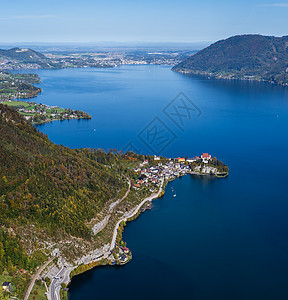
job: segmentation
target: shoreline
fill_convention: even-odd
[[[151,201],[159,197],[163,189],[164,183],[164,179],[162,179],[161,185],[159,190],[157,193],[153,194],[150,196],[141,201],[141,203],[136,206],[136,207],[132,212],[132,213],[118,221],[114,229],[110,249],[111,252],[115,247],[116,245],[116,239],[118,230],[120,223],[124,221],[125,222],[130,221],[127,219],[129,219],[136,215],[144,204],[149,201]]]
[[[84,262],[79,263],[75,266],[70,265],[66,264],[60,269],[54,277],[50,284],[47,296],[48,300],[56,300],[61,299],[60,296],[61,284],[69,285],[73,276],[71,277],[70,275],[73,270],[77,268],[81,265],[95,264],[96,265],[84,271],[87,271],[97,266],[102,265],[100,260],[110,257],[111,251],[115,248],[116,244],[116,240],[119,227],[121,222],[125,222],[129,219],[133,217],[139,212],[141,208],[146,202],[151,201],[158,198],[160,194],[162,195],[163,187],[165,187],[165,182],[163,178],[162,179],[160,188],[158,192],[151,195],[142,200],[132,211],[128,212],[126,216],[119,220],[114,228],[112,239],[108,248],[106,244],[100,251],[105,251],[95,259],[90,259],[90,261],[83,263]],[[93,256],[89,253],[84,257],[80,258],[80,260],[84,260],[88,256]],[[62,277],[62,281],[56,278]],[[85,272],[82,272],[74,276],[76,276]],[[96,249],[95,251],[99,252],[99,249]],[[96,264],[100,262],[100,264]]]
[[[284,87],[288,87],[288,83],[282,83],[278,82],[270,81],[266,79],[258,78],[244,77],[246,76],[238,78],[234,76],[238,76],[236,74],[226,75],[218,75],[216,74],[203,71],[193,71],[177,70],[173,70],[173,67],[171,70],[177,73],[178,73],[186,75],[192,75],[202,77],[208,80],[212,79],[219,80],[226,80],[224,81],[231,80],[237,81],[254,82],[259,82],[268,83],[272,85],[275,85]]]
[[[113,231],[113,235],[110,244],[106,244],[103,248],[97,249],[78,259],[78,263],[74,266],[68,263],[64,263],[61,269],[57,269],[57,274],[54,275],[48,290],[47,296],[48,300],[60,300],[60,293],[63,283],[68,287],[73,277],[84,273],[98,266],[104,266],[109,264],[104,260],[108,259],[116,245],[116,240],[118,232],[119,227],[122,222],[131,222],[137,218],[138,216],[134,219],[130,219],[139,214],[140,216],[142,206],[147,202],[152,201],[158,198],[163,197],[167,183],[171,182],[178,178],[188,175],[209,176],[220,178],[227,177],[229,173],[224,176],[220,177],[215,174],[210,174],[194,172],[190,172],[165,181],[163,177],[161,180],[161,185],[159,191],[143,199],[135,208],[130,211],[116,223]],[[88,267],[84,271],[77,274],[71,276],[72,271],[76,269],[81,265],[85,265]],[[97,255],[97,257],[93,259],[91,257]],[[90,257],[89,261],[85,260]],[[131,260],[128,260],[125,264]]]
[[[79,110],[73,110],[69,108],[62,108],[58,106],[53,106],[45,104],[28,101],[24,99],[16,99],[12,100],[6,100],[4,101],[0,100],[0,103],[14,109],[22,116],[27,120],[31,121],[32,124],[36,126],[47,124],[56,121],[85,120],[89,120],[93,117],[87,113]]]

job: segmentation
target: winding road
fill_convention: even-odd
[[[60,291],[62,282],[69,282],[70,278],[69,277],[70,272],[68,272],[67,268],[63,266],[63,267],[54,278],[51,283],[48,294],[48,299],[51,300],[60,300]]]
[[[99,228],[95,229],[95,224],[92,229],[94,234],[95,235],[102,231],[106,226],[107,225],[110,218],[114,210],[114,208],[126,198],[130,192],[131,188],[131,182],[129,178],[128,181],[128,189],[125,194],[122,198],[114,202],[112,207],[109,211],[108,215],[100,222],[101,226]]]
[[[63,266],[62,268],[54,278],[51,283],[48,294],[48,300],[60,300],[60,291],[62,282],[68,283],[70,280],[70,272],[76,267]],[[160,193],[161,193],[163,189],[164,180],[162,177],[160,188],[158,192],[146,198],[138,205],[136,207],[129,215],[121,219],[116,225],[114,229],[113,235],[110,248],[107,254],[110,254],[110,251],[115,247],[116,243],[117,232],[119,225],[122,221],[127,221],[127,219],[135,215],[143,205],[145,202],[150,201],[158,197]],[[131,187],[131,182],[129,179],[129,187],[126,193],[121,199],[117,201],[117,205],[118,204],[125,199],[128,195],[130,191]],[[101,227],[95,234],[99,233],[103,228],[107,225],[109,218],[107,218],[107,222],[102,222]],[[109,213],[110,217],[114,209],[115,205]],[[97,259],[92,261],[100,260],[101,258]]]
[[[60,300],[60,294],[61,284],[66,282],[66,283],[70,281],[70,272],[75,268],[67,267],[63,266],[56,276],[55,275],[53,279],[51,282],[48,293],[48,299],[51,300]],[[131,181],[132,180],[128,179],[128,188],[126,192],[122,198],[114,202],[110,208],[109,211],[108,215],[100,222],[100,227],[96,229],[95,226],[92,228],[93,232],[95,235],[97,234],[105,228],[113,212],[115,207],[125,199],[126,199],[131,189]]]
[[[143,205],[145,203],[148,201],[152,201],[153,199],[158,198],[163,189],[164,179],[162,178],[161,182],[161,186],[158,192],[144,199],[129,215],[119,221],[118,222],[115,227],[114,230],[112,239],[110,249],[110,251],[113,250],[116,244],[117,231],[118,231],[119,226],[122,221],[127,221],[127,220],[135,215]]]
[[[55,257],[50,258],[43,266],[41,266],[33,276],[33,277],[27,290],[24,297],[24,300],[28,300],[29,297],[34,285],[36,280],[41,273]]]

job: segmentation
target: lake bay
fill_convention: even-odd
[[[287,163],[288,88],[259,82],[210,80],[186,76],[171,71],[169,66],[123,66],[111,69],[89,69],[35,70],[42,80],[42,93],[34,101],[50,105],[83,110],[92,116],[92,120],[57,121],[37,127],[56,143],[75,148],[85,147],[122,150],[131,142],[140,152],[153,154],[153,150],[139,138],[139,134],[157,118],[171,131],[175,139],[157,154],[170,157],[186,156],[191,157],[208,151],[230,167],[230,175],[223,179],[186,176],[170,183],[163,198],[154,201],[152,210],[145,213],[125,228],[123,239],[132,251],[133,261],[122,267],[105,267],[97,268],[74,278],[70,286],[70,299],[112,299],[123,296],[127,299],[276,299],[287,299],[288,263],[288,206]],[[183,127],[178,127],[164,111],[180,93],[184,93],[191,103],[200,110],[191,111],[191,117],[183,119]],[[176,191],[177,197],[172,196],[171,186]]]

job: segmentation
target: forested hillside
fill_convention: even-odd
[[[216,78],[237,79],[263,80],[279,84],[288,85],[288,36],[280,37],[253,35],[240,35],[219,41],[200,51],[174,67],[173,70],[178,72],[211,76]]]
[[[21,224],[32,222],[49,229],[52,234],[60,228],[70,234],[76,236],[89,239],[91,234],[85,223],[97,213],[108,199],[115,197],[117,193],[125,184],[119,173],[98,162],[99,159],[105,160],[116,159],[115,155],[104,154],[100,151],[84,149],[80,150],[73,150],[50,142],[48,138],[20,116],[17,112],[0,104],[0,213],[0,222],[8,227],[16,223]]]
[[[135,176],[134,172],[128,166],[143,157],[136,155],[131,157],[112,149],[107,153],[100,149],[72,149],[52,143],[47,136],[37,130],[30,122],[25,120],[17,111],[7,106],[0,104],[0,229],[0,275],[7,280],[12,280],[18,296],[22,297],[30,278],[30,274],[35,272],[37,266],[42,265],[51,251],[45,247],[53,242],[67,242],[69,248],[69,238],[77,239],[80,245],[94,242],[95,238],[91,229],[87,225],[103,208],[107,201],[116,199],[128,189],[127,178]]]

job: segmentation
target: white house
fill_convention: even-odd
[[[189,158],[186,160],[189,164],[190,163],[197,161],[195,160],[197,159]]]

